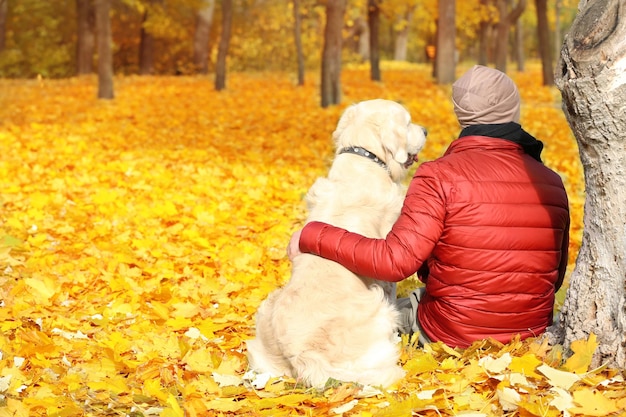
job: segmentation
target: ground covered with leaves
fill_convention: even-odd
[[[388,390],[330,381],[326,390],[307,390],[288,378],[268,379],[246,373],[245,341],[254,335],[254,312],[268,293],[288,280],[290,266],[284,251],[291,233],[301,226],[306,214],[302,199],[309,186],[327,170],[333,154],[330,135],[344,106],[371,97],[401,101],[430,133],[421,160],[438,158],[458,132],[449,98],[450,88],[433,85],[427,66],[383,67],[383,83],[370,82],[367,67],[343,71],[344,105],[323,110],[319,106],[317,74],[308,74],[308,84],[298,88],[289,74],[229,74],[227,91],[214,92],[212,79],[203,77],[127,77],[115,79],[116,98],[112,101],[96,100],[96,79],[0,81],[0,327],[0,416],[84,416],[109,415],[148,416],[281,416],[538,415],[619,415],[626,405],[626,386],[618,370],[588,368],[595,338],[576,343],[573,354],[538,340],[516,341],[506,345],[484,340],[463,351],[435,343],[420,349],[404,338],[401,362],[408,375]],[[522,122],[527,130],[545,142],[544,161],[563,176],[570,196],[573,222],[570,272],[580,243],[584,189],[577,147],[561,111],[557,90],[541,87],[538,68],[514,75],[523,96]],[[416,283],[406,280],[399,290],[404,291]]]

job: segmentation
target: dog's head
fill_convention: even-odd
[[[407,109],[395,101],[380,99],[374,99],[360,102],[349,107],[343,113],[333,134],[333,138],[338,153],[345,147],[361,147],[373,153],[385,163],[393,180],[398,181],[404,177],[408,168],[417,160],[417,155],[425,144],[426,130],[420,126],[411,123],[411,117]]]

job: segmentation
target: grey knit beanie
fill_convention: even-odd
[[[457,118],[462,128],[472,125],[489,124],[500,124],[510,122],[519,122],[520,114],[520,94],[515,84],[504,72],[484,66],[475,65],[457,80],[452,86],[452,100]]]

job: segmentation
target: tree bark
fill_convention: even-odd
[[[139,75],[147,75],[152,74],[154,61],[154,36],[146,29],[145,25],[149,18],[150,11],[149,8],[144,12],[140,34],[139,59]]]
[[[523,26],[522,22],[519,18],[515,25],[515,54],[517,65],[517,70],[522,73],[525,69],[525,60],[523,44]]]
[[[296,48],[297,68],[298,85],[302,87],[305,83],[305,63],[302,42],[302,18],[300,10],[300,0],[293,0],[294,28],[294,39]]]
[[[8,10],[8,0],[0,0],[0,52],[2,52],[6,45],[6,22]]]
[[[451,84],[456,79],[456,50],[455,43],[456,37],[455,14],[455,0],[438,0],[438,9],[439,15],[438,19],[437,42],[435,64],[435,69],[436,79],[438,84]]]
[[[220,91],[226,88],[226,62],[230,40],[232,25],[232,19],[233,11],[232,0],[222,0],[222,28],[217,57],[216,67],[215,90]]]
[[[114,99],[113,78],[113,67],[112,44],[111,26],[110,17],[110,0],[96,0],[95,6],[97,39],[98,65],[98,98],[105,99]]]
[[[509,13],[508,11],[511,0],[498,0],[498,7],[500,18],[496,26],[496,55],[495,60],[496,68],[502,72],[506,72],[508,53],[508,45],[510,28],[519,18],[523,12],[526,6],[526,0],[517,0],[517,3]]]
[[[213,19],[215,4],[215,0],[203,0],[201,9],[196,13],[196,25],[194,33],[193,48],[193,60],[196,71],[201,74],[208,74],[209,51],[210,31]]]
[[[409,34],[409,24],[411,21],[413,13],[413,10],[409,10],[403,15],[398,16],[396,24],[402,25],[400,29],[395,31],[396,38],[394,48],[394,60],[399,61],[407,61],[407,54]]]
[[[93,60],[95,45],[95,13],[92,0],[76,0],[77,12],[77,37],[76,62],[77,64],[76,71],[78,75],[90,74],[93,70]]]
[[[369,39],[369,49],[370,71],[370,77],[372,81],[381,81],[380,60],[380,47],[379,43],[380,21],[380,13],[379,0],[368,0],[368,17]]]
[[[548,86],[554,84],[554,74],[553,70],[551,49],[549,32],[550,32],[547,14],[547,0],[535,0],[536,7],[537,23],[538,44],[542,67],[542,71],[543,85]]]
[[[479,27],[479,37],[478,54],[477,63],[486,67],[489,61],[490,38],[490,34],[492,27],[493,23],[489,20],[481,20]],[[480,0],[481,7],[487,7],[489,4],[489,0]]]
[[[368,18],[359,16],[353,20],[352,25],[348,25],[349,30],[344,29],[343,34],[342,48],[353,51],[357,54],[364,60],[369,60],[369,31],[367,19]]]
[[[553,57],[559,57],[562,41],[561,18],[562,4],[562,0],[555,0],[555,20],[554,43],[554,51]]]
[[[606,364],[622,369],[626,368],[626,229],[624,223],[626,216],[626,144],[624,134],[626,127],[625,109],[626,97],[626,18],[626,0],[595,0],[580,3],[578,14],[564,40],[559,62],[556,83],[561,92],[566,116],[578,143],[585,178],[586,198],[584,209],[584,227],[582,243],[559,321],[550,331],[553,341],[562,342],[566,348],[575,340],[585,339],[592,333],[596,334],[599,344],[591,366]]]
[[[346,4],[346,0],[327,0],[326,7],[326,24],[324,34],[324,41],[321,70],[321,106],[325,108],[330,105],[339,104],[341,100],[341,85],[340,81],[341,69],[342,33],[344,15]]]
[[[358,41],[357,48],[358,55],[365,61],[369,61],[370,57],[370,38],[369,25],[366,19],[360,19],[361,26],[361,30]]]

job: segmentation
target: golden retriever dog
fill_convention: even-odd
[[[395,307],[395,285],[356,275],[337,263],[309,254],[302,254],[293,260],[291,280],[283,287],[272,292],[261,305],[256,315],[256,338],[246,342],[250,368],[258,373],[269,373],[275,376],[291,376],[309,386],[323,387],[329,378],[337,380],[386,387],[403,377],[404,372],[398,364],[399,352],[397,329],[398,313]],[[353,104],[344,111],[333,134],[336,153],[327,177],[318,179],[310,189],[306,197],[309,214],[307,221],[323,221],[372,238],[384,238],[398,217],[405,195],[405,189],[401,183],[425,142],[425,129],[411,123],[410,113],[401,105],[390,100],[376,99]]]

